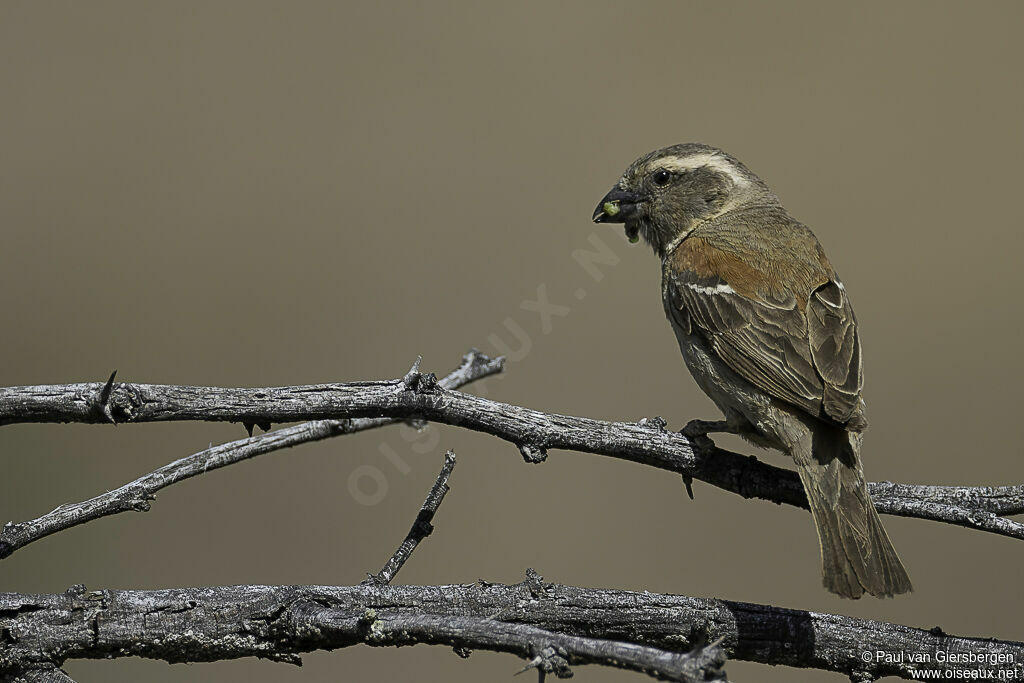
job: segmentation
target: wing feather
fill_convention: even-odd
[[[775,397],[800,408],[815,417],[859,428],[860,395],[863,381],[860,345],[852,309],[841,284],[835,277],[808,294],[806,310],[801,310],[794,295],[753,298],[739,294],[720,277],[700,277],[694,271],[673,272],[670,299],[689,329],[695,328],[703,334],[719,357],[731,368],[751,383]]]
[[[863,421],[860,411],[860,397],[863,386],[863,369],[861,349],[854,312],[842,284],[836,277],[814,291],[807,304],[808,342],[815,365],[824,381],[823,408],[828,416],[841,423]]]

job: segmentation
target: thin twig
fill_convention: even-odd
[[[590,589],[546,583],[533,577],[517,585],[487,584],[428,586],[232,586],[142,591],[104,591],[89,593],[82,586],[59,595],[0,594],[0,633],[14,634],[0,648],[0,674],[73,659],[136,656],[172,661],[210,661],[253,656],[297,663],[299,654],[319,649],[334,649],[362,643],[386,645],[419,642],[452,645],[464,657],[468,648],[513,652],[504,624],[526,625],[548,633],[614,642],[679,654],[721,638],[722,651],[731,659],[838,672],[862,681],[888,676],[919,678],[921,669],[933,670],[936,678],[953,679],[972,669],[1005,670],[1018,679],[1024,674],[1024,642],[950,636],[937,627],[929,630],[864,619],[730,601],[643,592]],[[448,630],[461,617],[488,621],[478,641]],[[885,654],[920,653],[931,655],[928,663]],[[533,644],[540,648],[551,642],[542,637]],[[408,639],[397,634],[407,627]]]
[[[155,492],[189,478],[257,456],[281,449],[345,434],[349,434],[398,422],[398,418],[356,418],[337,420],[318,420],[280,429],[258,436],[218,445],[177,460],[118,488],[82,502],[66,504],[36,519],[19,523],[7,523],[0,532],[0,559],[35,541],[68,528],[110,515],[131,511],[148,511]],[[491,359],[476,350],[472,350],[464,356],[461,365],[437,383],[442,386],[456,388],[501,372],[503,368],[503,358]]]
[[[386,585],[390,583],[423,539],[433,532],[432,520],[449,489],[448,481],[456,463],[454,451],[449,450],[445,455],[444,463],[406,537],[379,573],[368,578],[364,583],[373,583],[377,585]]]

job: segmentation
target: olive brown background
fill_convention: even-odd
[[[511,348],[506,377],[484,383],[487,396],[540,409],[618,421],[662,414],[673,428],[717,413],[691,380],[660,308],[658,263],[645,247],[627,245],[619,228],[590,224],[591,210],[630,161],[655,147],[695,139],[727,149],[769,182],[792,213],[815,229],[851,293],[862,326],[871,427],[863,453],[869,478],[921,483],[1006,484],[1022,481],[1018,400],[1021,383],[1022,109],[1020,3],[396,3],[6,2],[0,5],[0,348],[3,385],[103,380],[115,367],[124,381],[254,386],[396,377],[422,353],[426,370],[444,373],[473,345],[490,354]],[[378,569],[404,535],[448,447],[460,458],[434,533],[398,577],[403,583],[518,582],[527,566],[560,583],[713,596],[875,618],[970,635],[1023,639],[1018,591],[1024,544],[920,520],[883,519],[915,582],[915,594],[894,600],[840,601],[820,588],[816,538],[807,512],[741,498],[697,483],[692,503],[674,475],[602,457],[554,451],[543,466],[526,466],[512,445],[445,426],[420,434],[394,427],[268,455],[165,489],[149,514],[120,515],[49,537],[0,562],[2,590],[54,592],[80,582],[97,589],[259,583],[351,584]],[[24,520],[109,489],[176,458],[244,434],[241,425],[176,423],[119,426],[17,425],[0,429],[0,520]],[[150,681],[506,680],[521,664],[512,657],[479,653],[464,662],[443,647],[356,649],[308,655],[303,669],[254,660],[185,666],[138,660],[69,663],[77,680]],[[842,680],[838,675],[732,662],[734,680],[787,681]],[[600,240],[619,259],[596,280],[571,254]],[[541,288],[563,310],[546,329],[530,305]],[[641,676],[590,667],[576,671],[581,681],[641,680]],[[758,456],[788,466],[778,453]]]

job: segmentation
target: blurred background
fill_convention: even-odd
[[[674,428],[717,413],[687,373],[661,308],[658,263],[646,247],[626,243],[618,227],[592,225],[590,212],[628,163],[649,150],[681,141],[702,141],[729,150],[768,182],[795,216],[815,229],[851,293],[862,326],[870,419],[864,454],[869,479],[942,484],[1009,484],[1023,481],[1018,432],[1022,291],[1019,159],[1023,158],[1020,3],[615,2],[415,3],[6,2],[0,8],[0,282],[0,384],[103,381],[115,367],[122,381],[251,386],[394,378],[422,354],[424,370],[446,373],[469,347],[510,355],[506,375],[474,389],[494,398],[545,410],[616,421],[662,414]],[[397,578],[404,583],[518,582],[528,566],[561,583],[719,597],[867,617],[968,635],[1023,639],[1019,602],[1005,587],[1019,582],[1024,543],[920,520],[883,519],[915,582],[915,594],[894,600],[841,601],[820,588],[816,537],[808,514],[695,484],[695,501],[665,472],[591,455],[553,451],[544,465],[528,467],[511,444],[448,426],[421,433],[394,427],[273,453],[162,491],[150,513],[111,517],[47,538],[0,562],[0,590],[54,592],[82,582],[92,589],[242,584],[351,584],[378,570],[404,536],[449,447],[460,458],[435,530]],[[117,426],[19,425],[0,428],[0,521],[21,521],[108,490],[183,455],[245,435],[241,425],[176,423]],[[66,669],[80,681],[313,681],[403,679],[434,681],[505,680],[522,665],[512,657],[479,653],[464,662],[444,647],[311,653],[302,669],[257,660],[174,666],[152,661],[71,662]],[[843,676],[731,662],[733,680],[839,682]],[[639,675],[588,667],[576,671],[581,681],[645,680]],[[571,256],[579,249],[611,253],[595,274]],[[545,324],[532,308],[540,296],[563,308]],[[778,453],[757,453],[771,463],[790,466]],[[721,445],[752,453],[748,445],[720,438]]]

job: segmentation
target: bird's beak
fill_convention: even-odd
[[[624,223],[635,214],[636,205],[640,199],[633,193],[624,191],[617,185],[598,203],[592,218],[595,223]]]
[[[592,218],[595,223],[626,223],[626,233],[631,241],[636,241],[638,232],[637,222],[631,219],[635,218],[637,211],[637,205],[640,200],[639,195],[622,190],[617,184],[598,204],[593,214]]]

